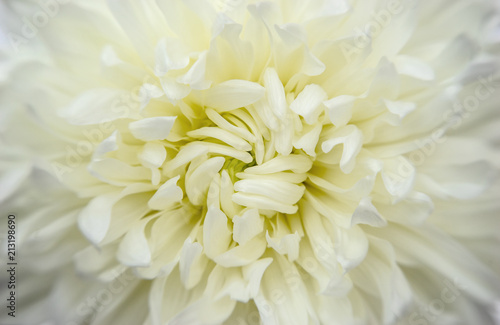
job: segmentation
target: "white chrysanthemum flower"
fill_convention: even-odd
[[[468,0],[409,1],[405,0],[312,0],[308,1],[196,0],[21,1],[2,0],[3,48],[0,84],[2,152],[0,185],[3,216],[17,217],[18,283],[16,320],[23,324],[298,324],[493,324],[493,307],[500,296],[499,222],[499,115],[500,17],[492,1]],[[1,324],[13,320],[2,312]],[[6,285],[1,287],[2,298],[7,295]]]

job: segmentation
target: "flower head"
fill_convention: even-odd
[[[32,39],[15,32],[16,25],[8,26],[7,38],[15,50],[37,49],[34,55],[9,56],[1,99],[13,103],[1,112],[13,122],[1,126],[5,145],[3,183],[9,189],[0,195],[21,220],[19,240],[26,272],[35,279],[47,279],[28,290],[36,298],[49,291],[54,299],[65,299],[60,309],[46,310],[44,317],[59,324],[73,323],[112,324],[339,324],[454,323],[461,311],[473,316],[499,297],[499,261],[488,250],[498,243],[498,203],[494,200],[499,156],[498,137],[491,134],[485,121],[497,126],[498,43],[493,30],[500,17],[489,1],[370,1],[205,1],[107,1],[107,5],[53,2],[48,4],[4,2],[6,9],[32,20],[38,37]],[[443,311],[429,313],[429,304],[438,299]],[[37,24],[42,9],[50,19],[46,25]],[[33,311],[22,315],[32,323]]]

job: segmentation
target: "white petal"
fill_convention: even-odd
[[[212,82],[208,80],[205,80],[206,61],[207,57],[207,52],[202,52],[199,56],[195,63],[191,67],[184,75],[177,77],[176,81],[183,84],[190,85],[192,89],[203,90],[209,88]]]
[[[231,218],[237,214],[236,206],[232,200],[232,195],[234,194],[234,190],[233,183],[226,169],[223,169],[221,173],[221,177],[220,202],[221,208],[226,215]]]
[[[155,193],[148,202],[148,206],[152,209],[157,210],[162,210],[169,206],[172,203],[181,201],[183,197],[183,192],[181,188],[177,185],[178,179],[179,181],[180,175],[170,179],[161,186]]]
[[[118,131],[114,131],[109,137],[105,139],[95,148],[94,153],[92,159],[99,159],[103,157],[106,153],[112,152],[118,149],[118,142],[119,136]]]
[[[185,187],[187,196],[192,203],[196,205],[202,205],[206,197],[209,187],[214,176],[218,173],[225,163],[225,159],[222,157],[215,157],[205,161],[198,166],[196,166],[194,172],[192,169],[193,164],[188,171],[188,174],[186,176],[186,182]]]
[[[288,106],[286,100],[284,88],[282,83],[275,69],[273,68],[267,68],[264,74],[264,84],[266,89],[269,106],[276,117],[282,120],[286,117],[286,113]]]
[[[166,96],[172,103],[176,103],[180,100],[184,98],[189,94],[191,90],[189,86],[179,83],[174,77],[170,77],[167,75],[160,78],[160,82],[164,92]]]
[[[313,157],[317,156],[315,151],[322,129],[322,125],[318,124],[313,127],[310,131],[306,133],[296,140],[294,138],[293,146],[298,149],[303,149],[309,156]]]
[[[282,121],[280,121],[277,129],[272,131],[272,135],[274,142],[274,147],[276,152],[283,156],[288,156],[292,152],[293,148],[293,137],[295,130],[294,117],[299,117],[288,111]]]
[[[178,39],[170,38],[162,38],[158,43],[156,47],[156,59],[155,74],[158,76],[162,76],[166,74],[169,70],[174,69],[181,69],[186,67],[189,63],[189,57],[186,49],[182,41]]]
[[[270,237],[268,232],[266,232],[266,238],[268,245],[281,255],[287,255],[290,262],[294,261],[298,258],[299,252],[299,247],[300,237],[297,232],[293,234],[286,235],[281,238],[274,238]]]
[[[255,237],[247,242],[243,245],[240,245],[230,249],[217,257],[213,260],[218,264],[225,267],[237,267],[251,264],[255,261],[262,256],[266,249],[266,242],[262,236],[258,236],[260,237]]]
[[[256,296],[260,288],[260,284],[262,276],[263,276],[264,272],[272,262],[272,258],[264,258],[260,260],[253,263],[242,268],[244,278],[248,283],[247,289],[250,297],[252,298]]]
[[[138,157],[141,162],[143,166],[150,168],[157,168],[161,166],[165,160],[167,154],[165,148],[162,144],[154,142],[147,142],[144,146]]]
[[[416,172],[414,167],[406,158],[398,157],[391,159],[386,159],[384,162],[384,166],[381,174],[385,187],[390,194],[399,199],[404,198],[410,192],[413,187],[415,180]]]
[[[352,108],[357,97],[346,95],[342,95],[333,98],[323,103],[328,109],[330,121],[337,127],[345,126],[351,119],[352,115]]]
[[[266,270],[262,279],[261,288],[259,294],[254,300],[260,314],[263,323],[276,325],[281,324],[317,324],[314,320],[315,314],[310,299],[303,299],[309,295],[300,274],[295,265],[279,254],[272,254],[273,262]]]
[[[147,224],[150,220],[142,220],[142,221],[132,226],[120,243],[116,258],[124,265],[132,267],[148,267],[151,261],[151,253],[148,242],[144,232]]]
[[[418,58],[404,55],[399,55],[394,58],[394,63],[397,70],[400,74],[406,75],[422,80],[429,81],[434,79],[435,75],[434,71],[431,66],[426,63]]]
[[[183,310],[172,318],[167,324],[177,325],[190,324],[194,325],[217,324],[222,324],[232,313],[236,304],[236,301],[226,297],[219,299],[214,299],[211,297],[204,296],[202,297],[195,297],[200,299],[189,305]]]
[[[197,242],[193,243],[191,238],[189,236],[184,243],[181,253],[179,263],[179,268],[181,280],[184,285],[188,290],[193,288],[201,279],[205,270],[204,266],[208,261],[202,253],[203,252],[203,248],[201,244]]]
[[[182,147],[181,150],[177,154],[174,159],[170,160],[165,166],[165,170],[169,170],[169,171],[177,169],[179,167],[187,164],[197,157],[201,156],[209,152],[209,147],[197,142],[192,142]]]
[[[101,160],[93,161],[88,165],[88,169],[91,175],[109,184],[120,186],[125,186],[138,181],[145,181],[151,178],[150,170],[141,166],[132,166],[120,160],[112,158],[106,158]]]
[[[355,226],[348,230],[345,230],[341,228],[337,228],[337,236],[335,240],[337,249],[337,257],[339,262],[346,271],[353,269],[363,261],[368,251],[368,241],[364,232],[359,226]]]
[[[256,141],[255,136],[245,128],[236,126],[230,123],[218,113],[214,109],[206,108],[205,112],[208,118],[212,121],[219,127],[235,134],[246,140],[251,143],[255,143]]]
[[[279,156],[270,160],[259,166],[255,166],[245,169],[245,173],[260,174],[267,174],[290,170],[295,173],[304,173],[308,171],[312,167],[312,163],[311,159],[304,155],[290,155],[288,156]]]
[[[335,250],[335,246],[331,234],[327,232],[324,222],[329,222],[315,210],[312,204],[307,201],[300,203],[301,209],[301,214],[304,225],[304,229],[306,233],[315,257],[329,272],[333,273],[337,268],[337,258]]]
[[[394,114],[398,116],[402,119],[418,107],[417,106],[416,104],[412,102],[396,101],[384,100],[384,102],[389,111]]]
[[[133,135],[138,139],[145,141],[159,140],[163,140],[167,138],[174,124],[176,117],[174,116],[163,116],[157,117],[147,118],[136,121],[129,124],[129,128]]]
[[[218,299],[225,296],[229,296],[234,300],[240,301],[246,303],[257,295],[260,287],[261,279],[265,271],[272,261],[272,258],[265,258],[240,268],[225,268],[218,266],[216,266],[210,275],[205,293],[205,294]]]
[[[141,104],[141,109],[144,109],[149,103],[153,98],[159,98],[165,95],[164,90],[155,85],[146,83],[141,86],[141,87],[139,91],[139,96]]]
[[[7,172],[3,173],[3,174],[0,178],[0,203],[10,197],[23,183],[26,178],[30,174],[32,165],[28,164],[22,164],[18,165],[16,169],[12,169]]]
[[[248,209],[240,216],[237,215],[233,217],[233,239],[241,245],[243,245],[251,239],[262,232],[264,228],[264,222],[263,217],[261,217],[257,209]]]
[[[342,157],[340,161],[340,166],[341,170],[345,173],[349,173],[353,170],[355,163],[355,158],[360,151],[363,143],[363,134],[358,128],[353,125],[349,125],[335,132],[331,137],[331,139],[327,140],[322,143],[322,148],[323,152],[327,153],[331,151],[334,147],[340,144],[343,144],[343,150]]]
[[[252,146],[248,142],[244,140],[240,137],[224,129],[216,127],[204,127],[188,132],[187,135],[194,138],[204,138],[211,137],[222,141],[235,148],[236,149],[244,151],[248,151],[252,150]]]
[[[227,251],[231,241],[232,235],[228,228],[227,222],[228,220],[227,216],[218,208],[210,206],[206,214],[203,229],[203,240],[206,256],[212,259],[216,258],[219,255]]]
[[[94,197],[80,213],[78,220],[78,224],[81,231],[86,237],[91,242],[95,245],[99,244],[105,237],[109,227],[111,219],[111,212],[114,205],[122,196],[118,193],[113,193]]]
[[[387,221],[381,216],[377,210],[373,205],[370,197],[364,197],[360,202],[358,206],[354,212],[351,219],[351,226],[358,224],[366,224],[375,227],[383,227],[387,225]]]
[[[264,179],[247,179],[241,180],[235,183],[234,186],[235,191],[251,194],[255,194],[265,196],[285,204],[294,205],[303,196],[305,188],[303,185],[298,185],[283,181],[267,179],[263,178]]]
[[[322,102],[327,99],[327,95],[325,91],[319,86],[314,84],[309,84],[301,91],[294,101],[290,104],[290,109],[299,115],[303,117],[308,124],[313,124],[317,122],[318,117],[321,113],[323,108]]]
[[[137,115],[138,105],[133,105],[125,100],[131,95],[124,90],[103,88],[98,88],[87,91],[78,97],[67,107],[60,112],[60,116],[66,119],[70,124],[79,125],[85,125],[96,124],[113,121],[122,118],[132,118]]]
[[[229,111],[255,103],[263,97],[265,93],[265,89],[260,85],[256,83],[244,80],[230,80],[219,84],[205,91],[205,105],[214,108],[216,111],[221,112]]]
[[[295,205],[287,205],[267,197],[259,195],[251,194],[245,194],[240,192],[236,193],[232,196],[232,200],[237,204],[251,208],[266,209],[273,210],[284,213],[288,214],[292,214],[298,211],[298,207]]]
[[[426,189],[426,193],[433,194],[442,198],[452,197],[460,199],[470,199],[476,197],[482,193],[487,189],[498,174],[498,172],[491,164],[484,161],[477,162],[461,165],[441,165],[429,166],[422,170],[422,174],[419,177],[418,183]]]

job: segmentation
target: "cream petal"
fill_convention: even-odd
[[[134,225],[132,225],[130,230],[126,233],[119,246],[117,254],[117,259],[124,265],[131,267],[146,267],[150,265],[151,261],[151,251],[145,233],[145,228],[150,220],[146,219],[147,220],[142,220]]]
[[[384,160],[384,166],[381,174],[384,185],[387,191],[393,196],[398,199],[405,198],[413,188],[415,182],[416,170],[412,163],[405,158],[400,157]]]
[[[491,269],[481,262],[473,255],[456,241],[441,231],[430,225],[417,228],[408,228],[403,226],[380,228],[374,229],[374,233],[379,237],[385,238],[391,242],[396,252],[396,257],[404,257],[404,261],[411,261],[414,267],[429,268],[433,270],[434,276],[443,277],[459,284],[457,289],[475,297],[480,301],[485,301],[493,299],[500,290],[500,283],[498,280],[498,275],[495,275]],[[404,243],[412,242],[411,249]],[[445,255],[441,252],[447,252]],[[439,247],[438,251],[435,247]]]
[[[299,115],[303,117],[308,124],[312,124],[316,123],[319,116],[324,108],[322,104],[327,98],[327,94],[325,92],[320,86],[313,84],[309,84],[301,91],[295,99],[290,105],[290,109]]]
[[[249,151],[253,148],[248,142],[244,140],[240,137],[226,130],[220,128],[214,127],[204,127],[196,130],[190,131],[186,134],[189,136],[195,138],[204,138],[211,137],[222,141],[235,148],[236,149],[244,151]]]
[[[220,172],[221,177],[220,200],[221,209],[229,218],[233,218],[237,213],[237,208],[231,198],[234,193],[234,189],[232,180],[231,180],[227,170],[223,169],[221,173]]]
[[[387,58],[383,57],[380,61],[376,69],[376,73],[373,79],[369,90],[369,94],[381,98],[392,100],[396,99],[399,95],[401,87],[400,77],[393,63],[389,62]]]
[[[254,300],[259,312],[261,319],[264,324],[314,324],[315,313],[309,299],[304,299],[308,294],[300,275],[294,264],[290,262],[278,254],[272,254],[273,262],[266,270],[263,277],[260,292]]]
[[[293,146],[298,149],[303,149],[309,156],[313,157],[317,156],[315,151],[322,129],[322,125],[315,125],[314,127],[297,139],[294,139]]]
[[[191,238],[187,238],[183,246],[180,257],[179,263],[179,267],[180,277],[182,282],[186,289],[191,289],[198,284],[204,274],[206,265],[208,261],[206,257],[203,254],[203,246],[197,242],[193,242]]]
[[[103,245],[112,243],[123,236],[130,229],[130,225],[135,223],[145,216],[150,210],[147,204],[150,197],[150,193],[148,193],[154,189],[154,186],[150,184],[132,184],[122,191],[121,195],[123,196],[120,200],[116,202],[112,210],[111,220],[108,232],[107,233],[101,244]]]
[[[164,167],[166,171],[171,171],[176,169],[187,164],[194,159],[200,156],[204,155],[209,152],[209,148],[202,143],[198,142],[192,142],[182,147],[175,157],[171,160],[166,163]]]
[[[265,271],[272,262],[272,258],[264,258],[242,268],[243,277],[247,282],[248,280],[247,291],[250,298],[254,298],[258,293],[260,286],[261,279]]]
[[[9,172],[3,174],[0,178],[0,202],[3,202],[16,192],[16,190],[20,187],[24,180],[28,177],[31,172],[31,164],[23,164],[19,166],[14,170],[9,170]]]
[[[137,116],[138,107],[133,103],[129,103],[125,100],[131,95],[127,91],[118,89],[102,88],[97,88],[87,91],[79,96],[68,106],[61,110],[59,115],[65,119],[71,124],[76,125],[90,125],[108,122],[123,118],[133,118]]]
[[[327,107],[329,115],[330,120],[335,126],[340,127],[345,126],[351,120],[352,114],[352,108],[355,102],[356,97],[347,95],[341,95],[323,102],[323,104]]]
[[[290,155],[288,156],[279,156],[268,161],[259,166],[255,166],[245,169],[245,173],[260,174],[267,174],[290,170],[295,173],[303,173],[308,172],[312,165],[311,159],[304,155]]]
[[[90,163],[87,168],[90,174],[100,180],[111,185],[124,186],[138,182],[141,182],[149,180],[151,176],[150,170],[141,166],[132,166],[120,160],[112,158],[104,158],[106,159],[97,160]]]
[[[107,153],[112,152],[117,150],[119,146],[118,144],[120,141],[120,135],[118,131],[114,131],[110,136],[97,145],[94,151],[92,158],[94,160],[102,159]]]
[[[146,118],[136,121],[129,124],[129,128],[133,135],[138,139],[146,141],[159,140],[163,140],[167,138],[174,124],[176,117],[174,116],[163,116],[159,117]]]
[[[293,114],[287,111],[286,117],[279,123],[279,127],[271,133],[274,141],[274,147],[275,151],[283,156],[287,156],[290,155],[293,149],[293,136],[295,131],[294,128],[294,118]]]
[[[163,212],[154,222],[151,227],[151,233],[149,242],[153,258],[149,267],[141,268],[137,268],[135,271],[138,276],[147,279],[152,279],[159,277],[170,276],[172,272],[176,272],[176,267],[180,259],[182,248],[186,239],[191,236],[193,232],[198,230],[199,225],[188,222],[192,212],[181,207],[178,207],[172,210]]]
[[[351,219],[351,226],[358,224],[366,224],[375,227],[382,227],[387,226],[387,222],[380,214],[377,210],[372,203],[372,199],[369,197],[364,197],[360,202],[358,206],[354,212]]]
[[[478,47],[475,41],[465,34],[463,34],[458,36],[444,48],[442,52],[438,55],[432,64],[438,79],[446,79],[462,71],[478,51]]]
[[[207,52],[202,52],[198,57],[196,61],[187,72],[183,75],[177,77],[176,81],[183,84],[190,85],[192,89],[198,90],[202,90],[207,89],[211,86],[212,82],[210,80],[206,80],[205,77],[206,68]]]
[[[424,223],[434,210],[434,205],[432,199],[428,196],[419,192],[413,192],[404,199],[394,204],[377,203],[377,209],[383,217],[392,222],[413,225],[420,225]]]
[[[324,141],[321,145],[323,152],[327,153],[331,151],[334,147],[340,144],[344,146],[341,160],[340,161],[340,166],[341,170],[345,173],[349,173],[353,170],[355,162],[355,158],[360,151],[363,143],[363,133],[353,125],[348,125],[334,133],[329,140]]]
[[[75,253],[73,257],[73,261],[76,269],[79,274],[87,276],[93,276],[99,279],[99,280],[109,282],[119,274],[125,271],[126,267],[119,264],[116,260],[117,244],[113,244],[111,245],[105,245],[99,248],[93,246],[89,246]]]
[[[292,205],[299,201],[303,194],[305,189],[302,185],[298,185],[282,181],[266,179],[246,179],[238,181],[234,185],[234,191],[265,196],[282,203]]]
[[[211,21],[215,19],[215,12],[209,3],[198,1],[191,1],[187,2],[178,0],[170,2],[157,1],[157,3],[161,13],[163,14],[166,19],[169,28],[181,39],[185,40],[186,44],[192,49],[199,49],[204,48],[209,45]]]
[[[144,145],[141,152],[138,155],[139,160],[140,160],[143,166],[150,168],[157,168],[161,166],[164,162],[166,158],[167,154],[165,148],[162,144],[155,142],[149,142]]]
[[[363,261],[367,255],[369,244],[365,234],[359,226],[355,226],[348,230],[340,228],[336,228],[337,236],[335,240],[335,245],[337,254],[337,258],[339,262],[346,271],[353,269]]]
[[[181,40],[173,38],[163,38],[156,44],[156,57],[155,74],[158,76],[162,76],[166,74],[169,70],[175,70],[185,68],[189,63],[189,58],[186,47]]]
[[[157,210],[162,210],[166,208],[172,204],[172,203],[181,201],[183,197],[183,192],[181,188],[177,185],[178,179],[179,181],[180,175],[170,179],[161,186],[158,189],[148,202],[148,206],[152,209]]]
[[[235,134],[251,143],[255,143],[256,140],[254,135],[244,128],[236,126],[230,123],[214,110],[209,108],[206,108],[205,112],[210,120],[211,120],[219,127]]]
[[[267,129],[276,131],[279,127],[279,124],[278,119],[274,114],[272,110],[270,105],[269,105],[267,97],[265,97],[265,98],[261,100],[256,102],[253,106],[256,112],[259,116],[262,121],[265,125]]]
[[[264,73],[264,85],[266,89],[269,107],[271,108],[272,112],[278,119],[282,120],[286,117],[286,113],[288,106],[286,100],[284,88],[282,83],[275,69],[273,68],[267,68]]]
[[[98,196],[91,200],[85,208],[80,213],[78,217],[78,224],[81,231],[92,244],[97,245],[104,239],[108,231],[111,220],[111,212],[114,205],[122,196],[119,192],[112,193]]]
[[[227,216],[218,208],[210,206],[206,214],[203,229],[203,242],[206,256],[213,259],[228,250],[232,235],[228,228],[227,224],[228,220]]]
[[[400,124],[402,119],[410,113],[415,110],[417,106],[416,104],[412,102],[396,101],[384,100],[384,102],[386,106],[390,113],[394,114],[397,118],[392,124],[393,125],[398,125]]]
[[[399,55],[394,58],[394,63],[397,71],[401,74],[410,76],[418,79],[427,81],[434,80],[435,76],[434,69],[425,62],[418,58],[405,55]]]
[[[231,314],[235,307],[236,302],[228,297],[222,298],[218,300],[215,300],[210,297],[205,297],[200,300],[192,304],[173,318],[170,322],[170,324],[191,324],[195,325],[214,324],[219,324],[226,320]]]
[[[337,256],[335,250],[335,244],[332,237],[325,228],[325,223],[329,222],[317,212],[312,204],[307,201],[300,203],[303,224],[304,222],[304,229],[313,254],[315,259],[326,268],[329,272],[334,273],[337,269]]]
[[[196,205],[201,205],[205,199],[211,182],[214,176],[218,173],[225,163],[225,159],[222,157],[214,157],[203,162],[198,166],[194,167],[197,169],[192,170],[191,165],[186,176],[186,183],[185,187],[187,196],[192,203]]]
[[[234,110],[234,109],[250,105],[261,99],[265,93],[265,89],[257,83],[243,80],[230,80],[219,84],[205,91],[204,102],[206,106],[214,108],[218,112],[222,112]]]
[[[480,161],[463,165],[450,165],[430,167],[422,170],[417,183],[419,188],[425,189],[425,192],[442,198],[451,197],[461,199],[470,199],[476,197],[485,191],[492,183],[498,172],[492,165],[484,161]]]
[[[237,242],[238,244],[243,245],[251,239],[257,235],[263,232],[264,228],[264,219],[260,215],[258,209],[247,209],[240,215],[242,216],[237,215],[233,217],[233,240]]]
[[[288,214],[292,214],[298,211],[298,207],[295,205],[290,205],[282,203],[268,197],[263,196],[254,194],[247,194],[240,192],[233,194],[232,199],[237,204],[251,208],[256,208],[260,209],[273,210],[284,213]]]
[[[171,103],[176,103],[180,100],[184,98],[190,93],[191,89],[187,85],[180,83],[173,77],[167,75],[160,78],[160,82],[163,90],[166,96]]]
[[[266,249],[266,242],[262,236],[256,236],[244,244],[232,248],[218,256],[214,260],[217,264],[226,267],[237,267],[241,266],[250,265],[262,256]]]
[[[395,262],[395,255],[392,246],[386,241],[374,238],[370,238],[370,253],[360,266],[350,272],[351,276],[356,283],[359,283],[361,290],[380,297],[381,306],[380,311],[377,311],[385,324],[393,323],[396,317],[401,316],[412,301],[413,297],[411,288],[400,268]]]
[[[300,237],[297,232],[293,234],[286,235],[281,238],[274,238],[270,237],[268,232],[266,232],[266,239],[269,247],[273,248],[276,252],[282,255],[287,255],[290,262],[297,260],[299,253],[299,249]]]
[[[264,258],[241,268],[227,268],[216,266],[210,275],[205,293],[217,299],[227,295],[231,297],[231,299],[247,303],[251,299],[255,297],[259,291],[261,279],[265,271],[272,261],[272,258]]]
[[[158,86],[153,84],[146,83],[141,86],[141,87],[139,91],[139,100],[141,104],[141,111],[149,104],[152,99],[160,98],[161,97],[165,95],[163,89]]]

